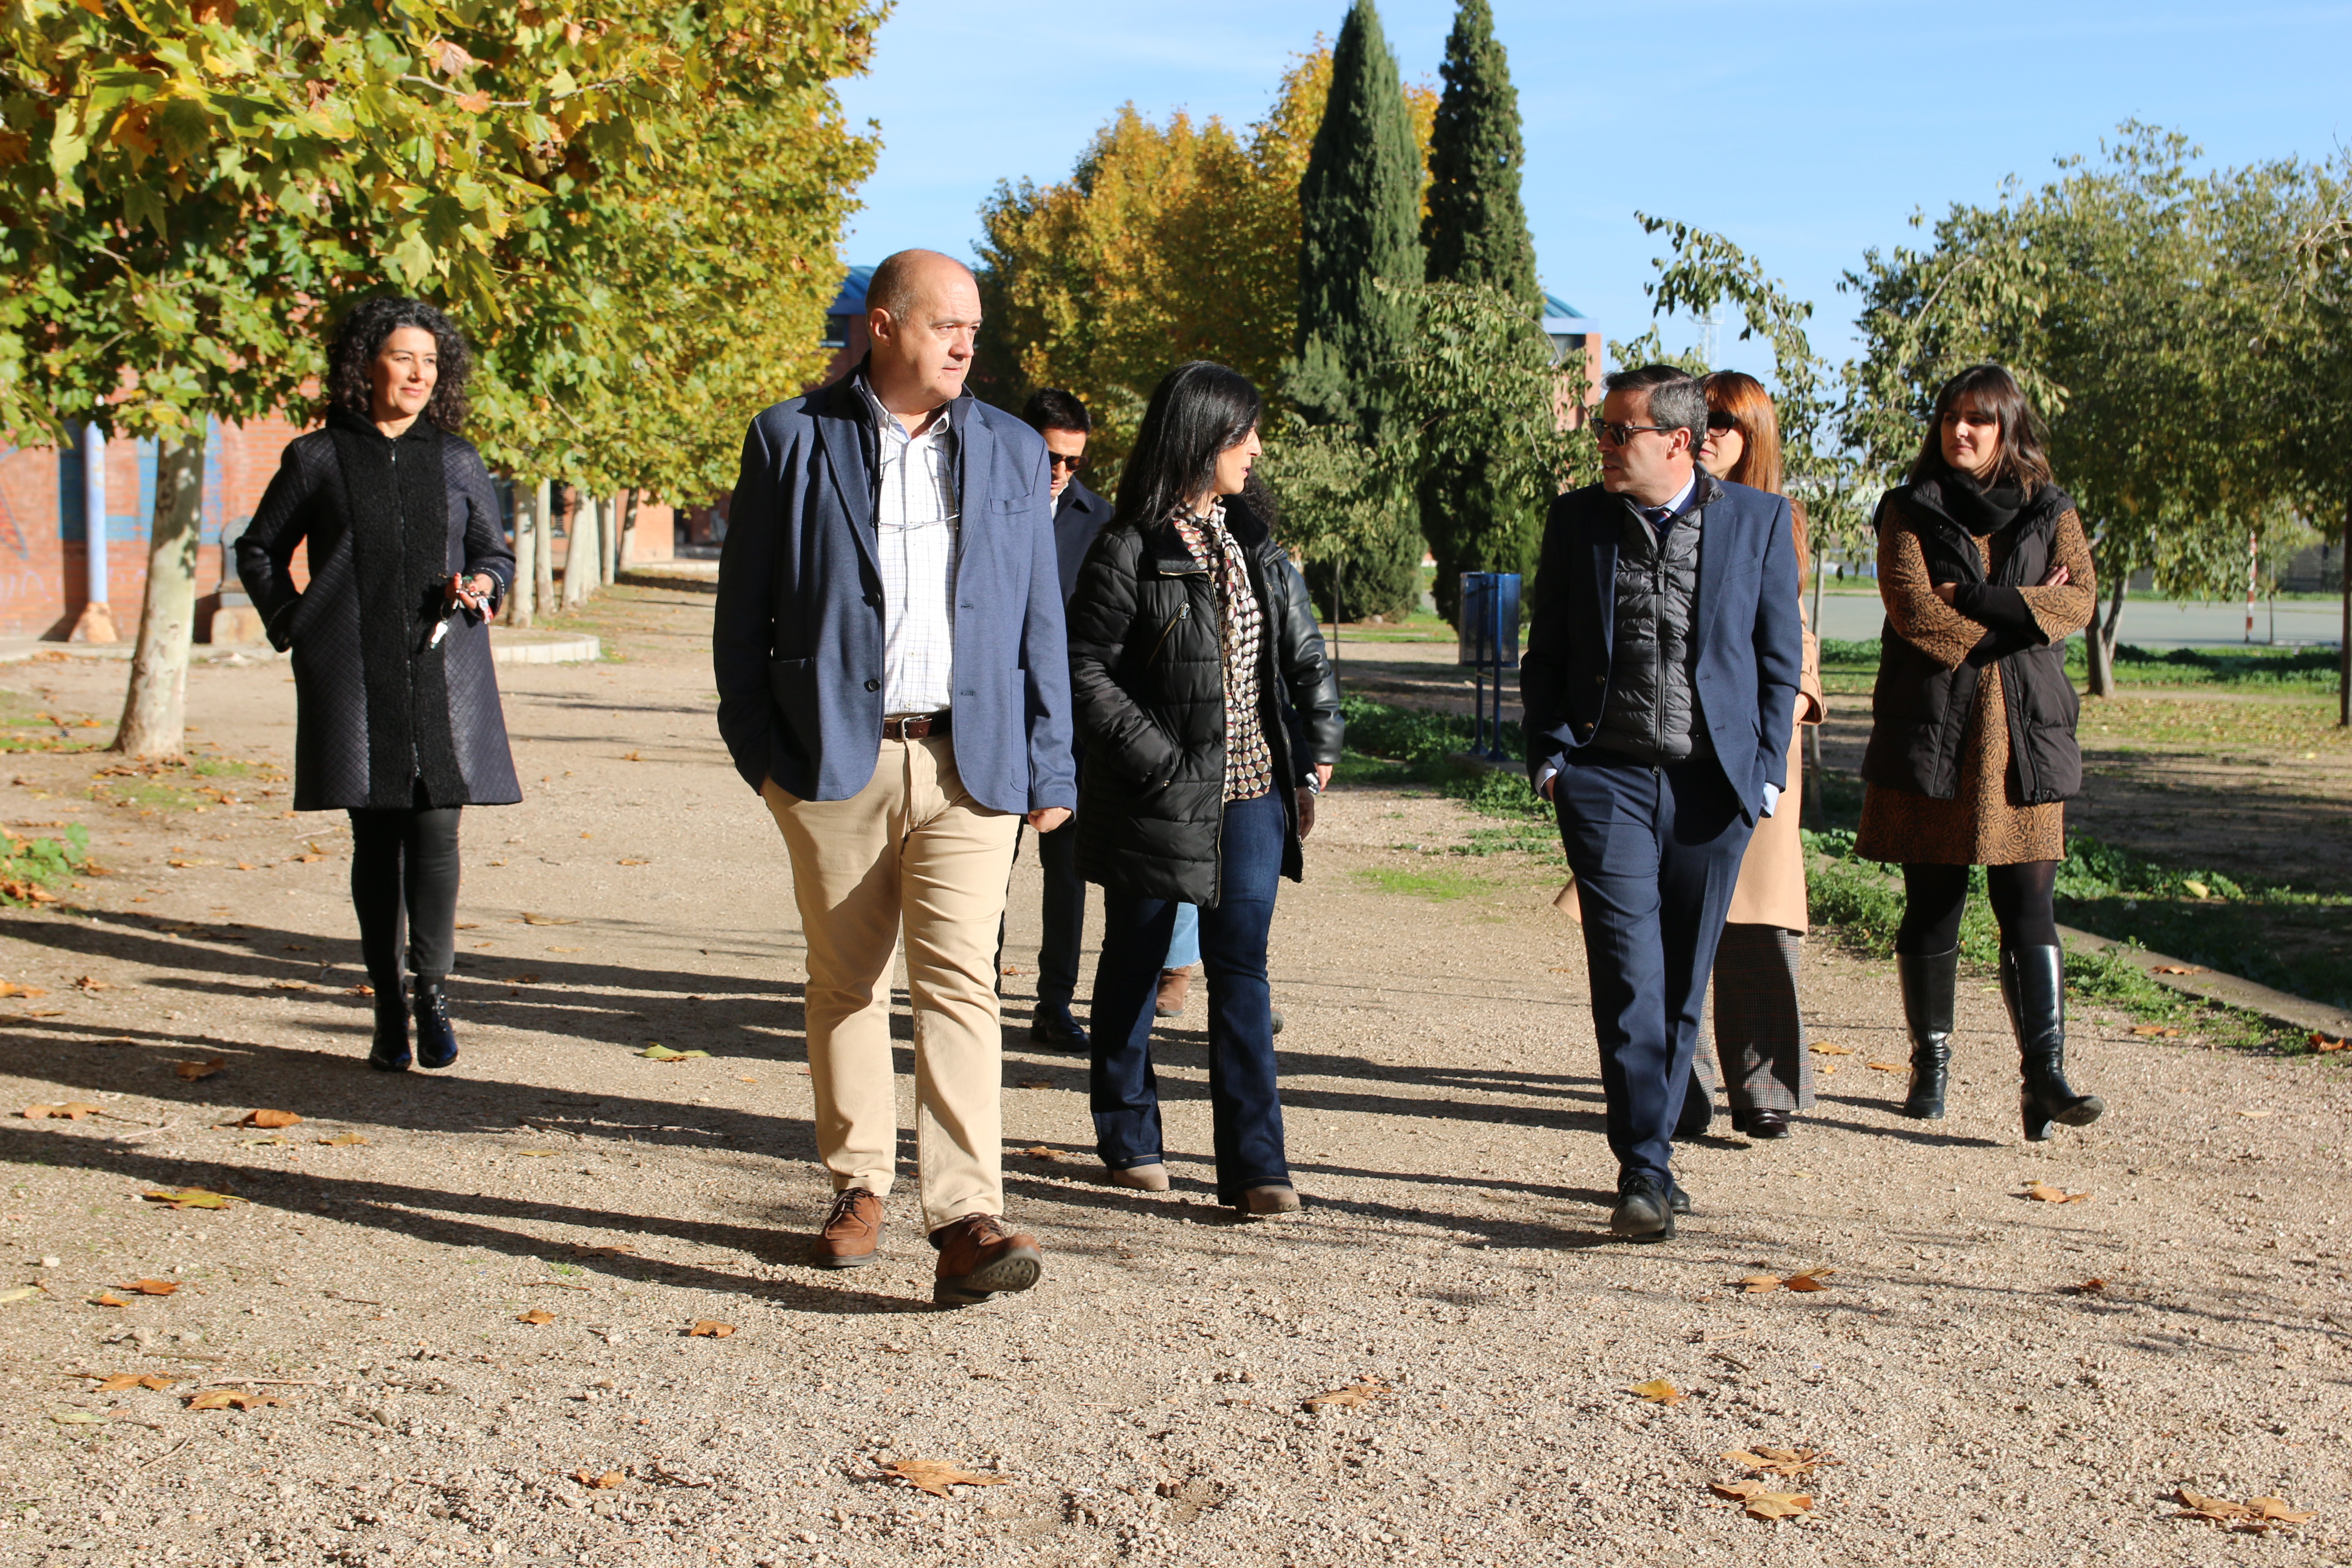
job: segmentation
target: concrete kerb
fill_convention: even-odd
[[[2257,1015],[2272,1024],[2304,1032],[2316,1032],[2337,1037],[2352,1035],[2352,1013],[2263,985],[2241,977],[2188,963],[2172,956],[2060,924],[2061,941],[2072,950],[2119,955],[2160,985],[2221,1005]]]
[[[590,634],[513,629],[491,626],[492,659],[501,665],[593,662],[601,658],[601,639]],[[22,638],[0,640],[0,665],[78,659],[129,661],[135,647],[133,640],[98,645]],[[264,643],[246,644],[195,644],[190,650],[192,664],[276,662],[288,658]]]

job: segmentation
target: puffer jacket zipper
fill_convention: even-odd
[[[1169,620],[1147,658],[1146,668],[1155,662],[1169,637],[1181,621],[1189,618],[1191,606],[1189,596],[1179,605],[1176,614]]]
[[[421,752],[416,735],[417,705],[415,658],[412,652],[406,662],[410,708],[411,770],[410,793],[416,779],[422,777]],[[401,558],[404,563],[406,545],[406,523],[403,489],[398,474],[397,460],[398,439],[388,437],[388,458],[392,472],[393,488]],[[411,648],[411,641],[404,629],[401,639],[404,652]]]

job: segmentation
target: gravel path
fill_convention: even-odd
[[[1096,1183],[1081,1064],[1006,1033],[1007,1170],[1013,1212],[1047,1247],[1047,1279],[1026,1298],[938,1313],[910,1191],[891,1199],[884,1264],[845,1279],[794,1261],[822,1200],[799,1028],[802,949],[774,829],[718,748],[699,643],[708,596],[619,589],[596,626],[628,662],[501,670],[529,802],[468,815],[455,1074],[372,1075],[338,819],[286,814],[284,784],[217,774],[203,813],[90,799],[103,755],[13,755],[7,822],[87,821],[109,877],[0,927],[0,978],[46,994],[0,1001],[1,1104],[85,1103],[97,1114],[1,1122],[0,1288],[40,1287],[0,1304],[0,1560],[30,1563],[2352,1563],[2347,1433],[2346,1078],[2332,1063],[2242,1058],[2078,1017],[2074,1059],[2111,1115],[2037,1149],[2019,1142],[2012,1054],[1989,979],[1965,981],[1954,1115],[1928,1128],[1893,1116],[1904,1047],[1891,974],[1813,943],[1805,982],[1827,1068],[1822,1106],[1786,1143],[1702,1138],[1680,1163],[1699,1210],[1673,1244],[1627,1248],[1601,1234],[1611,1180],[1578,944],[1539,867],[1442,854],[1475,823],[1451,803],[1390,790],[1339,791],[1277,921],[1274,962],[1301,1222],[1236,1225],[1212,1203],[1201,1005],[1164,1033],[1173,1192],[1118,1193]],[[287,762],[293,705],[282,664],[198,668],[189,699],[205,755]],[[24,709],[112,718],[121,668],[67,660],[0,671]],[[1811,1497],[1807,1516],[1770,1522],[1714,1492],[1758,1447],[1826,1450],[1833,1462],[1769,1489]],[[2312,1520],[2262,1534],[2178,1516],[2180,1486],[2231,1500],[2278,1496]],[[1013,964],[1033,966],[1037,885],[1029,862],[1015,877]],[[939,1460],[987,1480],[931,1497],[886,1469]],[[195,1186],[236,1196],[226,1209],[170,1208],[140,1194]],[[1811,1268],[1825,1289],[1751,1291],[1739,1281]],[[277,1399],[247,1410],[186,1407],[215,1387]],[[303,1118],[278,1131],[236,1124],[257,1108]],[[2088,1197],[2059,1205],[2024,1195],[2036,1180]],[[102,1392],[115,1373],[174,1381]]]

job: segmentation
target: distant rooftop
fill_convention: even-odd
[[[849,267],[835,300],[829,308],[828,315],[858,315],[865,313],[866,290],[876,268],[871,265]]]
[[[1583,319],[1583,313],[1556,295],[1546,293],[1544,297],[1544,313],[1547,320],[1557,319]]]

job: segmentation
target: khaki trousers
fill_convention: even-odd
[[[898,1134],[889,1016],[891,967],[903,923],[913,1019],[919,1192],[928,1231],[973,1213],[1002,1214],[1002,1039],[994,955],[1020,817],[982,807],[961,785],[949,737],[881,742],[875,776],[855,797],[827,803],[800,799],[768,780],[761,790],[788,847],[807,951],[806,1032],[819,1153],[837,1191],[858,1186],[884,1195],[891,1190]]]

